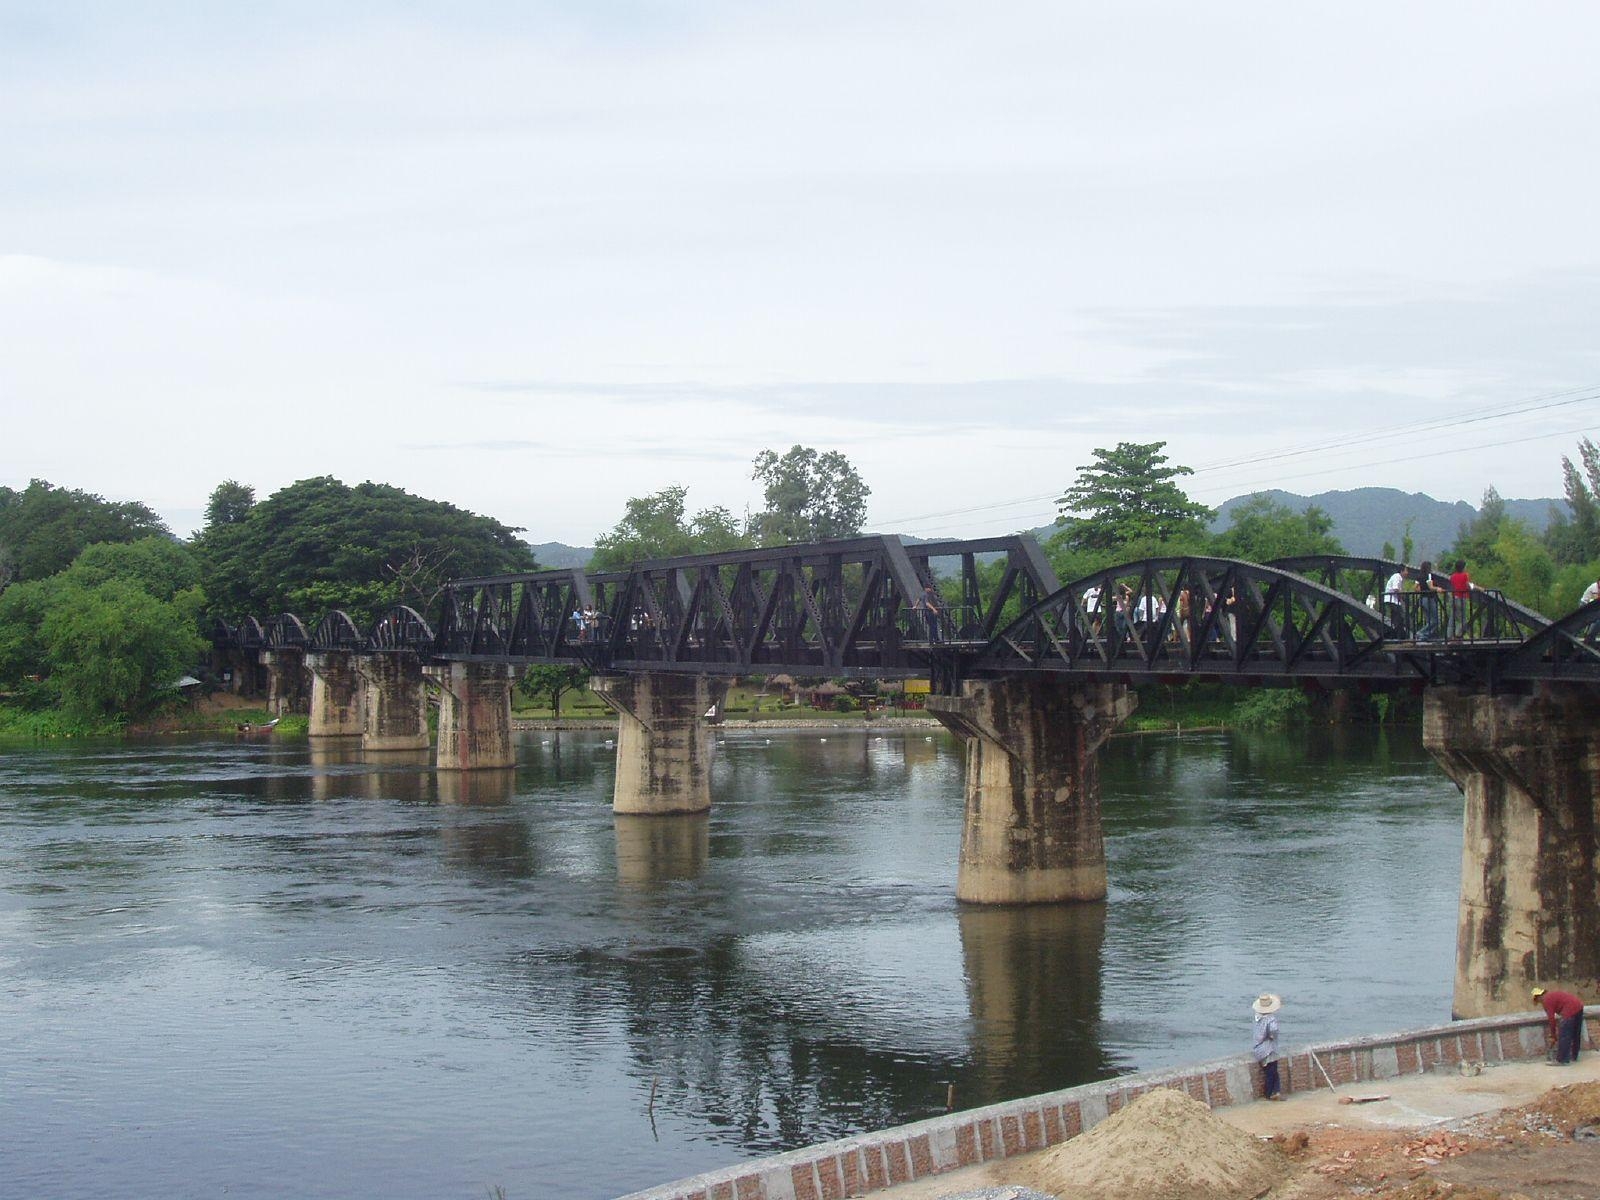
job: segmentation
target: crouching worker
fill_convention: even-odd
[[[1558,990],[1548,990],[1541,987],[1532,989],[1532,998],[1541,1005],[1547,1016],[1546,1047],[1554,1047],[1556,1064],[1576,1063],[1582,1042],[1584,1009],[1583,1002],[1573,994]]]

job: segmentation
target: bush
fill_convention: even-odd
[[[1233,722],[1241,728],[1280,730],[1307,723],[1310,713],[1310,704],[1307,696],[1301,691],[1288,689],[1263,689],[1249,691],[1234,705]]]
[[[842,695],[835,698],[834,703],[835,710],[840,713],[850,713],[856,710],[856,703],[852,698],[846,695]]]

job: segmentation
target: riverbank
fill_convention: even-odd
[[[1173,1088],[1217,1111],[1232,1124],[1266,1137],[1326,1121],[1343,1132],[1362,1124],[1392,1140],[1397,1134],[1434,1129],[1527,1101],[1558,1084],[1599,1081],[1600,1007],[1588,1008],[1585,1061],[1562,1069],[1544,1063],[1544,1018],[1530,1013],[1476,1019],[1399,1033],[1301,1047],[1282,1060],[1285,1103],[1268,1105],[1259,1098],[1259,1076],[1247,1054],[1177,1070],[1144,1073],[970,1110],[754,1161],[628,1195],[625,1200],[814,1200],[870,1195],[888,1200],[935,1200],[1007,1183],[1022,1174],[1026,1161],[1099,1125],[1150,1090]],[[1318,1175],[1316,1161],[1289,1182],[1312,1190],[1272,1191],[1280,1200],[1312,1200],[1355,1193],[1316,1190],[1320,1178],[1354,1174],[1361,1155],[1340,1147],[1332,1158],[1341,1168]],[[1405,1200],[1430,1200],[1443,1192],[1417,1192]]]

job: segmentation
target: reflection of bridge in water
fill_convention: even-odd
[[[508,696],[514,670],[531,665],[583,666],[619,719],[615,812],[656,817],[709,809],[711,744],[707,724],[734,675],[766,674],[933,679],[932,713],[967,742],[967,812],[957,889],[963,901],[1002,904],[1104,899],[1106,888],[1096,750],[1136,705],[1131,683],[1212,679],[1241,685],[1422,691],[1427,746],[1467,797],[1455,1009],[1463,1015],[1518,1009],[1532,981],[1591,987],[1600,982],[1600,650],[1594,639],[1600,603],[1553,622],[1485,589],[1452,598],[1441,574],[1405,597],[1384,596],[1396,563],[1356,558],[1291,559],[1269,565],[1198,557],[1127,562],[1062,586],[1027,536],[911,544],[885,536],[643,562],[613,572],[549,571],[451,582],[435,621],[397,607],[364,632],[344,613],[330,613],[310,628],[292,614],[218,628],[215,646],[240,681],[265,689],[275,710],[309,707],[313,737],[357,737],[372,752],[428,747],[428,692],[439,697],[437,766],[445,771],[502,768],[513,762]]]

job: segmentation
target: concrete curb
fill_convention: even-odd
[[[1178,1089],[1216,1109],[1260,1098],[1259,1075],[1247,1054],[1183,1068],[1137,1074],[952,1114],[751,1161],[627,1195],[620,1200],[841,1200],[976,1164],[1008,1158],[1060,1143],[1097,1124],[1145,1092],[1162,1087]],[[1533,1061],[1545,1056],[1544,1017],[1525,1013],[1469,1020],[1416,1030],[1306,1046],[1282,1059],[1282,1080],[1285,1092],[1316,1090],[1325,1085],[1310,1060],[1313,1052],[1336,1084],[1393,1078],[1469,1062]],[[1600,1005],[1586,1008],[1585,1046],[1592,1051],[1600,1047]]]

